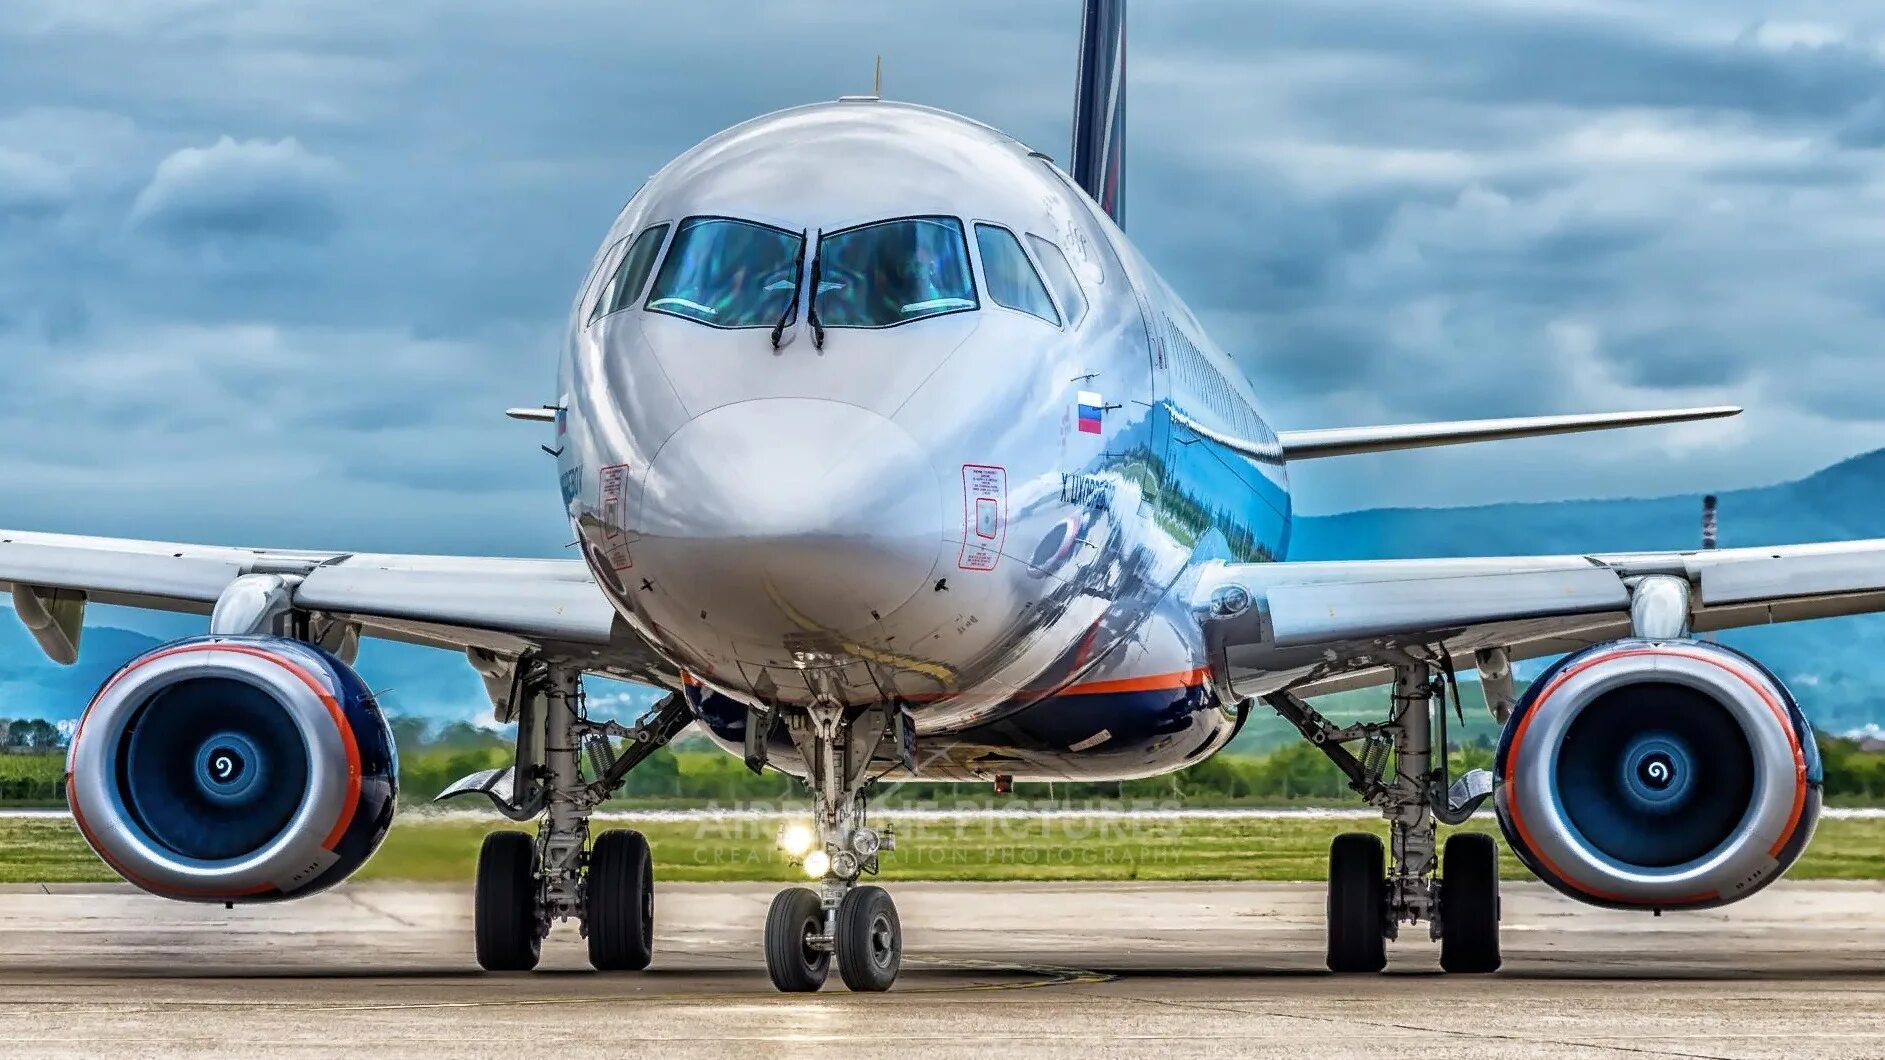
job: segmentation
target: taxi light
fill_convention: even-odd
[[[804,857],[815,847],[817,838],[813,828],[807,823],[795,822],[785,826],[780,833],[778,841],[780,849],[790,856],[796,858]]]

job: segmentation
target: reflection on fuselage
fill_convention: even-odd
[[[985,126],[923,108],[869,101],[799,108],[752,121],[713,138],[664,168],[622,212],[594,268],[611,277],[639,234],[665,224],[676,230],[644,298],[594,279],[574,310],[563,372],[563,468],[570,510],[590,561],[627,622],[688,675],[690,698],[715,738],[737,745],[749,702],[908,703],[923,737],[924,775],[1131,776],[1161,772],[1213,750],[1235,725],[1205,682],[1202,644],[1173,587],[1202,558],[1280,558],[1286,538],[1289,501],[1280,463],[1256,463],[1175,426],[1171,406],[1249,437],[1266,435],[1247,388],[1125,239],[1052,164]],[[696,248],[686,232],[762,232],[773,242]],[[769,255],[763,312],[742,307],[755,259]],[[716,312],[654,304],[671,296]],[[597,313],[594,301],[606,295],[623,310]]]

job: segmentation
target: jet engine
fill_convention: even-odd
[[[314,893],[349,877],[378,848],[394,817],[397,761],[390,731],[368,687],[348,665],[318,647],[275,636],[193,638],[153,650],[126,665],[107,681],[88,707],[72,741],[67,764],[67,797],[74,819],[95,852],[124,878],[149,892],[171,899],[225,903],[269,901]]]
[[[1511,848],[1532,871],[1562,893],[1588,903],[1621,908],[1703,908],[1738,901],[1778,878],[1798,857],[1814,830],[1820,808],[1822,769],[1810,726],[1789,692],[1769,670],[1737,650],[1698,641],[1619,640],[1580,651],[1555,664],[1525,692],[1503,732],[1496,759],[1498,817]]]

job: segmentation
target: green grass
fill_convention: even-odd
[[[63,753],[0,753],[0,781],[14,780],[43,781],[57,782],[63,775],[65,760]]]
[[[1019,819],[964,818],[898,821],[899,850],[884,857],[884,879],[977,880],[1315,880],[1324,877],[1329,839],[1338,832],[1359,829],[1385,833],[1380,821],[1331,818],[1184,819],[1180,818],[1107,819],[1058,817]],[[775,821],[658,821],[643,825],[655,857],[657,877],[669,881],[796,880],[800,871],[775,850]],[[482,835],[508,823],[411,815],[401,820],[357,879],[468,883]],[[0,819],[0,882],[113,881],[115,875],[93,855],[69,821],[54,819]],[[1822,821],[1816,838],[1789,878],[1885,880],[1885,819],[1831,819]],[[1522,879],[1529,876],[1507,853],[1500,868],[1504,879]],[[1491,820],[1475,820],[1469,830],[1497,833]]]
[[[0,806],[53,806],[63,803],[60,796],[65,760],[63,753],[22,753],[0,752]]]

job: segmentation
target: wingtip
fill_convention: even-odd
[[[1649,423],[1662,422],[1667,423],[1725,418],[1740,415],[1744,410],[1741,406],[1729,405],[1699,406],[1640,413]],[[1617,415],[1627,416],[1631,414],[1624,413]]]

